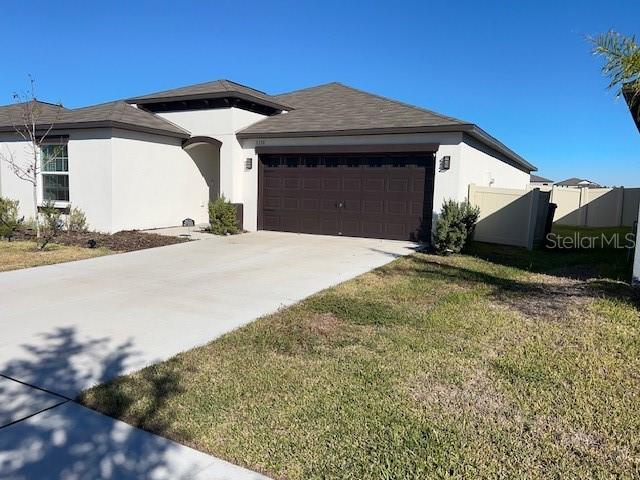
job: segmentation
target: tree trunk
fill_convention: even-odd
[[[32,186],[32,190],[34,206],[34,218],[36,226],[36,238],[39,239],[40,237],[40,224],[38,216],[37,190],[37,184],[35,181]]]

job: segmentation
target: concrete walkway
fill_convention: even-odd
[[[184,244],[0,274],[0,456],[0,478],[22,479],[47,478],[159,478],[256,479],[265,477],[98,414],[70,401],[81,391],[95,384],[169,358],[177,353],[202,344],[277,309],[411,252],[413,245],[403,242],[259,232],[230,237],[210,237]]]

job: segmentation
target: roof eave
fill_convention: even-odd
[[[237,137],[245,139],[252,138],[258,139],[263,138],[311,137],[340,136],[363,135],[375,135],[388,134],[411,133],[450,132],[457,132],[470,130],[473,125],[453,125],[431,126],[409,127],[393,127],[379,128],[357,129],[331,130],[298,131],[280,132],[250,132],[252,125],[236,133]]]
[[[537,171],[536,167],[528,162],[523,158],[512,150],[476,125],[473,125],[473,128],[469,131],[467,133],[478,140],[494,149],[522,167],[529,172]]]
[[[70,130],[81,130],[95,128],[115,128],[124,130],[155,134],[174,138],[187,139],[191,136],[189,132],[177,132],[156,128],[113,121],[95,121],[91,122],[65,123],[55,123],[51,131]],[[15,127],[0,126],[0,132],[5,133],[16,133]],[[43,124],[37,127],[38,131],[47,131],[52,125]]]
[[[232,91],[221,92],[197,94],[160,97],[146,97],[125,99],[126,103],[141,105],[168,102],[194,100],[200,100],[214,98],[234,97],[272,108],[282,111],[292,111],[293,107],[280,103],[267,100],[241,92]]]
[[[538,169],[520,156],[483,130],[478,127],[474,124],[456,124],[454,125],[429,126],[413,127],[395,127],[371,129],[357,129],[322,131],[271,132],[258,132],[254,133],[250,131],[251,125],[242,131],[237,132],[236,136],[241,139],[289,138],[339,136],[366,135],[398,134],[415,133],[433,133],[456,132],[467,133],[486,145],[494,149],[529,172],[534,171]]]

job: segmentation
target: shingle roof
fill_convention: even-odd
[[[589,180],[573,177],[568,179],[555,183],[555,185],[562,186],[580,186],[585,184],[591,188],[598,188],[601,186],[596,183]]]
[[[224,79],[182,87],[135,97],[127,99],[127,102],[132,103],[143,104],[156,102],[160,100],[184,100],[206,98],[214,98],[226,96],[233,96],[247,100],[252,100],[256,102],[282,110],[289,110],[291,107],[275,97],[258,90]]]
[[[537,175],[531,174],[530,177],[530,182],[541,183],[553,183],[553,181],[551,180]]]
[[[280,100],[290,105],[295,109],[285,114],[269,117],[243,130],[241,135],[260,134],[327,132],[417,127],[451,126],[464,125],[469,123],[431,111],[365,92],[337,83],[331,83],[276,96]]]
[[[46,129],[53,122],[56,129],[92,128],[108,127],[121,128],[128,130],[140,131],[184,138],[190,137],[190,133],[186,130],[161,117],[134,107],[123,101],[117,101],[76,109],[69,109],[41,102],[34,102],[41,110],[38,114],[38,124]],[[0,108],[0,131],[12,131],[15,124],[20,125],[24,104],[8,105]]]
[[[36,100],[23,103],[17,103],[0,107],[0,128],[4,127],[8,127],[12,129],[14,125],[19,126],[24,123],[24,119],[26,107],[34,111],[34,115],[43,123],[50,123],[55,120],[64,112],[69,111],[60,105],[53,104]]]
[[[291,105],[294,109],[286,113],[268,117],[238,132],[238,138],[249,138],[347,135],[399,133],[448,132],[464,132],[501,153],[526,171],[536,170],[534,166],[474,124],[412,105],[363,91],[335,82],[276,96],[279,100]]]
[[[59,123],[65,123],[67,119],[71,122],[76,123],[105,122],[111,123],[115,127],[121,126],[126,127],[136,126],[151,131],[155,131],[167,133],[173,133],[187,138],[191,135],[188,131],[161,117],[134,107],[123,101],[116,101],[103,104],[76,109],[62,114]]]

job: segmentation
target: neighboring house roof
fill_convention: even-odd
[[[553,180],[548,179],[543,177],[532,174],[530,176],[530,182],[533,183],[553,183]]]
[[[209,82],[167,90],[130,98],[126,100],[129,103],[141,104],[154,103],[160,101],[191,100],[213,98],[227,97],[231,96],[251,101],[275,108],[279,110],[289,110],[292,108],[275,97],[258,90],[227,80],[217,80]]]
[[[190,138],[190,132],[161,117],[134,107],[123,101],[117,101],[76,109],[69,109],[37,101],[35,103],[41,110],[38,114],[38,123],[41,128],[48,128],[53,122],[55,130],[86,128],[101,128],[106,127],[160,134],[181,138]],[[16,126],[20,126],[23,114],[24,104],[16,104],[0,107],[0,131],[14,131]]]
[[[555,185],[562,186],[573,186],[577,187],[584,186],[592,188],[600,188],[600,185],[596,183],[589,180],[574,177],[555,183]]]
[[[295,136],[321,136],[398,133],[455,132],[464,132],[496,150],[528,171],[535,170],[535,167],[497,140],[472,123],[441,114],[334,82],[289,93],[276,96],[277,99],[292,106],[293,110],[283,114],[268,117],[238,132],[240,138],[290,137]]]

